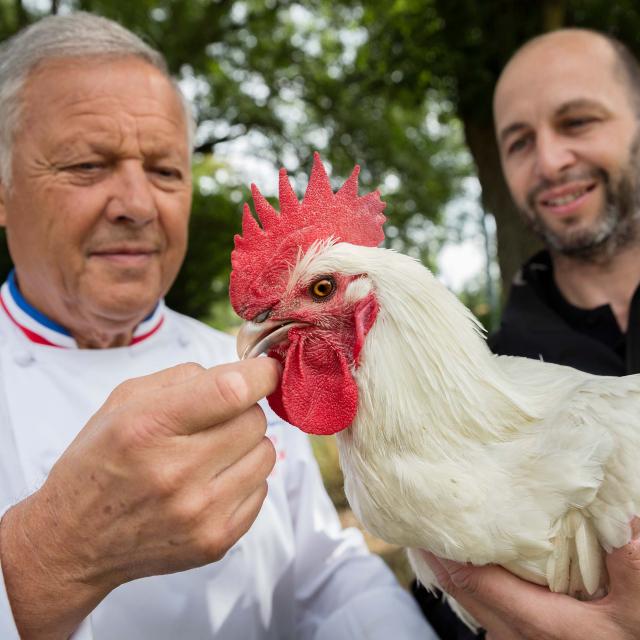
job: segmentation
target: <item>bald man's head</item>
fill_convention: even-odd
[[[636,61],[621,43],[592,31],[569,28],[534,38],[515,53],[501,74],[494,95],[494,118],[503,171],[514,200],[530,224],[553,250],[590,259],[603,251],[609,255],[631,237],[640,210],[639,157],[640,72]]]
[[[640,64],[625,44],[613,37],[590,29],[568,28],[554,31],[537,36],[529,40],[514,53],[503,70],[497,82],[494,94],[494,105],[503,78],[515,69],[519,68],[519,62],[522,57],[537,57],[541,52],[548,51],[552,57],[561,55],[566,50],[579,52],[585,59],[585,64],[589,64],[589,51],[595,51],[605,59],[609,58],[612,73],[624,84],[634,107],[640,116]],[[543,57],[548,60],[548,55]]]

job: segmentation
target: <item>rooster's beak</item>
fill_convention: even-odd
[[[293,328],[304,326],[304,323],[289,321],[266,320],[260,323],[248,321],[242,325],[236,339],[236,343],[237,353],[240,359],[245,359],[255,357],[267,351],[273,346],[287,340],[288,331]]]

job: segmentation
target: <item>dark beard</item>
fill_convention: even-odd
[[[587,263],[606,263],[622,249],[638,240],[638,229],[640,218],[640,180],[638,176],[640,169],[640,133],[635,136],[630,149],[630,159],[617,181],[613,183],[609,174],[601,169],[594,169],[587,175],[580,174],[579,178],[591,178],[599,180],[605,187],[605,203],[603,209],[590,228],[576,232],[559,233],[548,228],[536,211],[535,204],[537,194],[542,190],[561,185],[579,176],[569,175],[559,182],[552,183],[544,182],[531,191],[527,199],[529,212],[522,212],[528,225],[542,240],[551,251]]]

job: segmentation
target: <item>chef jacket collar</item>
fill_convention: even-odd
[[[0,305],[9,318],[24,334],[31,341],[38,344],[62,348],[77,348],[76,342],[69,331],[43,314],[27,302],[20,292],[15,276],[15,270],[12,270],[7,280],[0,289]],[[155,334],[164,322],[164,302],[161,300],[150,314],[136,327],[130,344],[133,345],[143,341]]]

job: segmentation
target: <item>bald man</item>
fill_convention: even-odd
[[[515,53],[499,77],[494,96],[494,118],[503,171],[514,200],[528,225],[541,237],[546,249],[527,262],[515,278],[499,331],[489,341],[495,353],[540,358],[606,376],[640,372],[640,188],[638,172],[640,161],[640,68],[623,44],[590,30],[566,29],[535,38]],[[581,640],[585,638],[613,640],[640,637],[640,527],[633,523],[634,541],[606,558],[611,584],[609,595],[596,603],[581,602],[522,581],[498,567],[475,568],[432,558],[432,567],[441,585],[481,622],[491,640],[542,639]],[[441,637],[455,640],[474,636],[449,620],[448,629],[432,620]]]
[[[640,372],[640,294],[636,296],[640,275],[640,190],[638,170],[640,162],[640,133],[638,127],[640,103],[640,68],[624,46],[597,33],[575,29],[556,32],[528,42],[508,63],[497,84],[494,101],[495,124],[503,171],[514,200],[528,224],[539,234],[547,249],[524,265],[514,283],[499,332],[492,339],[492,348],[498,353],[539,358],[603,375],[621,375]]]

